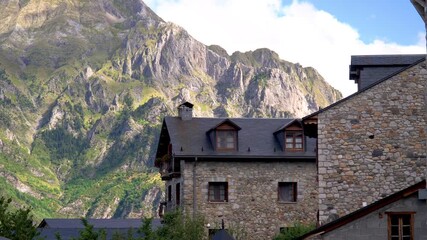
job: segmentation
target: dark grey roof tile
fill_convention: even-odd
[[[316,139],[306,138],[307,148],[305,152],[283,152],[281,147],[274,134],[277,130],[295,119],[272,119],[250,118],[194,118],[190,120],[183,121],[178,117],[166,117],[164,123],[166,124],[173,148],[173,155],[178,156],[225,157],[245,157],[249,158],[258,157],[284,157],[307,158],[311,158],[315,157],[315,153]],[[231,121],[241,128],[238,133],[238,151],[215,151],[206,133],[227,119]]]
[[[351,65],[360,66],[385,65],[410,65],[419,60],[426,57],[426,55],[424,54],[405,54],[403,55],[355,55],[351,57]]]

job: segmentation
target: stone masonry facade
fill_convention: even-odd
[[[181,206],[187,214],[192,214],[194,210],[205,217],[206,224],[210,224],[211,228],[220,228],[222,218],[226,228],[244,232],[246,236],[245,239],[270,239],[279,232],[281,227],[290,227],[297,222],[315,224],[316,220],[318,196],[317,185],[317,171],[315,162],[306,162],[294,160],[286,161],[257,161],[251,160],[239,162],[233,162],[225,161],[198,161],[197,163],[185,161],[181,161],[182,176],[174,180],[173,185],[179,182],[182,187],[181,194]],[[221,203],[208,201],[208,182],[228,182],[228,202]],[[278,201],[278,182],[297,182],[297,201],[293,203],[285,203]],[[193,193],[194,189],[196,193],[196,206],[193,205]],[[195,183],[195,189],[192,188]]]
[[[318,126],[319,218],[321,225],[360,208],[365,204],[369,204],[420,181],[425,178],[426,162],[426,102],[427,76],[426,63],[422,62],[330,108],[318,114]]]

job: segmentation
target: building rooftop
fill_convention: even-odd
[[[160,138],[160,142],[165,141],[168,137],[173,147],[172,152],[175,156],[182,156],[218,157],[225,158],[229,157],[236,158],[282,158],[286,157],[293,158],[315,158],[316,154],[315,150],[316,142],[315,138],[307,138],[305,143],[306,151],[302,152],[287,152],[283,151],[283,146],[281,146],[277,131],[296,119],[273,119],[251,118],[193,118],[190,120],[182,120],[178,117],[165,117],[163,124]],[[232,122],[238,129],[238,149],[235,151],[215,151],[214,146],[207,133],[225,121]],[[162,152],[158,148],[157,157],[161,157]]]
[[[390,65],[405,65],[407,66],[412,64],[426,57],[426,55],[424,54],[405,54],[403,55],[353,55],[351,58],[351,65],[356,66],[369,66]]]
[[[64,219],[56,218],[54,219],[43,219],[41,223],[39,224],[38,229],[40,233],[39,237],[47,240],[51,240],[57,239],[56,236],[58,233],[61,237],[61,239],[71,239],[79,237],[80,231],[84,230],[84,226],[81,219]],[[114,239],[114,236],[118,234],[126,238],[131,232],[134,237],[139,237],[142,235],[137,231],[142,225],[142,219],[88,219],[88,223],[93,226],[94,230],[97,231],[104,230],[106,235],[106,239]],[[161,224],[160,219],[153,219],[152,224],[153,229],[158,228]]]

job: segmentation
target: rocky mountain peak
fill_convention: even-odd
[[[0,2],[0,156],[1,170],[7,178],[0,178],[9,195],[34,207],[38,217],[82,216],[105,217],[147,216],[154,213],[162,194],[159,190],[163,184],[153,169],[153,158],[162,118],[167,115],[176,115],[176,107],[185,100],[194,103],[194,115],[208,117],[272,117],[277,118],[302,117],[341,98],[341,94],[330,86],[315,69],[283,60],[273,50],[263,49],[229,54],[220,45],[207,46],[195,39],[182,27],[164,21],[139,0],[118,1],[112,0],[12,0]]]

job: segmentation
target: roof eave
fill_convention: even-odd
[[[312,159],[316,159],[316,155],[314,154],[311,156],[273,156],[257,155],[253,156],[245,155],[237,155],[239,156],[233,155],[194,155],[188,154],[186,155],[174,155],[175,158],[188,158],[209,159],[221,158],[232,159],[281,159],[285,160],[298,159],[305,159],[307,160]]]

